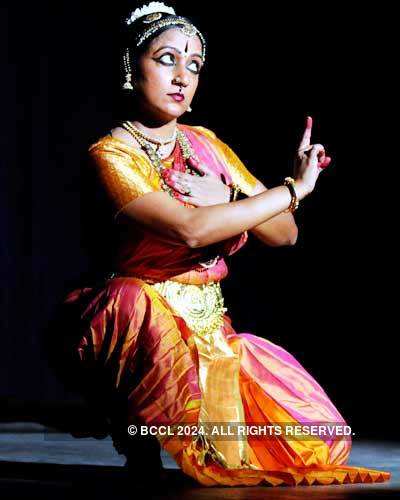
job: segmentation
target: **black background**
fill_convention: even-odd
[[[397,335],[397,199],[398,145],[392,135],[398,124],[391,12],[362,5],[353,11],[336,5],[271,8],[268,3],[244,2],[232,8],[232,2],[176,2],[180,14],[192,17],[208,39],[208,59],[190,115],[183,116],[181,122],[208,127],[233,148],[249,169],[270,188],[292,173],[292,156],[301,135],[306,114],[314,117],[313,142],[323,142],[334,161],[321,175],[315,192],[304,201],[296,214],[300,237],[295,247],[267,248],[250,235],[247,245],[230,259],[230,275],[223,283],[224,295],[236,332],[252,332],[288,349],[321,384],[358,436],[394,437],[393,412],[398,392],[398,351],[394,348]],[[136,6],[134,2],[60,2],[1,8],[1,45],[5,55],[1,81],[2,109],[0,204],[1,238],[1,338],[0,397],[10,405],[43,408],[57,402],[79,400],[78,396],[63,389],[49,370],[43,351],[42,333],[55,306],[92,265],[90,236],[96,230],[106,249],[107,243],[103,213],[94,209],[89,225],[83,211],[93,195],[85,178],[87,146],[114,127],[119,118],[116,97],[119,81],[118,21]],[[13,418],[10,406],[0,417]]]

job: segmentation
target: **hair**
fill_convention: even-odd
[[[176,28],[176,25],[172,25],[161,27],[152,34],[137,47],[137,41],[140,37],[153,23],[145,22],[146,16],[140,17],[130,24],[126,23],[127,15],[120,19],[119,44],[120,58],[118,62],[119,71],[118,78],[114,79],[116,92],[114,95],[114,116],[117,121],[128,119],[126,115],[128,109],[132,113],[132,108],[135,104],[135,99],[132,99],[132,93],[121,88],[125,82],[125,71],[123,59],[126,49],[129,51],[129,61],[133,79],[140,73],[139,62],[140,58],[147,50],[152,41],[165,31]],[[166,19],[179,17],[179,19],[188,23],[194,26],[193,21],[186,17],[162,13],[162,17],[154,22]],[[204,50],[203,40],[199,36]],[[133,97],[136,97],[134,92]]]
[[[137,42],[143,33],[161,20],[176,19],[187,23],[193,26],[195,26],[193,21],[186,17],[165,13],[161,13],[161,17],[154,21],[149,23],[146,19],[147,16],[143,16],[137,19],[129,25],[126,22],[126,18],[124,18],[121,32],[122,36],[121,43],[122,47],[122,51],[129,50],[129,62],[131,66],[132,72],[137,74],[138,70],[138,62],[141,56],[146,52],[152,41],[162,33],[170,29],[173,29],[180,25],[179,23],[161,27],[148,36],[138,47]],[[201,36],[197,35],[200,39],[204,51],[204,41]],[[121,53],[121,58],[124,56]]]

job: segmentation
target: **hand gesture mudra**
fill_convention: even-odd
[[[321,171],[329,165],[332,157],[326,156],[324,146],[320,144],[310,144],[312,127],[313,122],[311,117],[307,117],[305,130],[297,151],[294,170],[294,176],[297,181],[303,184],[308,192],[312,192],[315,187],[316,182]]]
[[[230,196],[230,188],[205,164],[199,162],[193,158],[189,158],[188,162],[192,168],[199,172],[202,176],[193,175],[188,173],[180,172],[170,169],[163,170],[163,177],[166,183],[175,190],[177,198],[181,200],[197,206],[209,206],[229,202]]]

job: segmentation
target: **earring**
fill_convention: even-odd
[[[192,112],[192,108],[190,106],[187,108],[187,112]]]
[[[131,73],[127,73],[126,76],[126,81],[123,86],[123,89],[128,90],[133,90],[133,87],[131,83]]]
[[[132,74],[131,71],[131,67],[129,59],[129,51],[130,50],[126,49],[124,54],[123,59],[125,74],[126,81],[123,85],[123,89],[129,90],[133,90],[133,87],[131,82],[131,78]]]

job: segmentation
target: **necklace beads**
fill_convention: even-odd
[[[126,121],[121,123],[121,126],[131,134],[137,141],[148,156],[160,179],[162,189],[168,193],[171,197],[176,198],[174,190],[166,182],[162,174],[163,170],[167,170],[162,163],[162,160],[158,150],[154,146],[156,140],[148,140],[145,135],[129,122]],[[184,160],[188,160],[192,158],[198,161],[199,160],[185,134],[180,130],[176,128],[175,131],[176,137],[183,156]],[[200,267],[197,271],[203,272],[216,265],[220,257],[218,254],[215,258],[210,259],[205,262],[199,262]],[[201,174],[188,166],[186,161],[185,162],[185,171],[199,176]]]
[[[167,183],[164,179],[162,173],[166,168],[162,163],[162,158],[158,149],[156,149],[154,140],[149,141],[143,133],[128,121],[124,121],[120,125],[131,134],[137,141],[148,156],[152,164],[159,176],[161,183],[162,189],[166,191],[171,197],[176,198],[174,190]],[[175,130],[176,137],[184,159],[187,160],[192,157],[198,160],[191,145],[183,132],[178,129]],[[185,160],[185,172],[200,175],[196,170],[191,169]]]
[[[147,134],[136,126],[131,123],[132,122],[126,121],[128,122],[123,122],[125,123],[131,128],[134,133],[138,135],[148,142],[155,144],[158,146],[162,146],[167,145],[176,140],[177,132],[177,128],[175,127],[174,131],[171,137],[166,139],[162,139],[159,137],[154,137]]]

